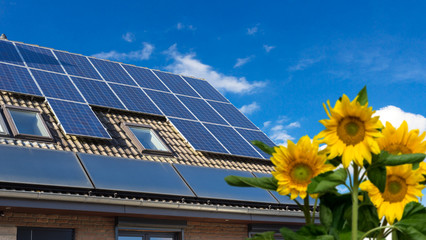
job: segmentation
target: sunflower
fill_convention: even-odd
[[[288,140],[288,147],[280,146],[275,147],[275,153],[272,154],[271,160],[275,167],[272,173],[274,177],[278,180],[278,187],[277,191],[282,195],[286,195],[291,194],[290,198],[294,199],[300,196],[303,200],[307,195],[307,188],[312,178],[320,174],[334,169],[334,166],[330,164],[325,164],[326,160],[326,156],[322,154],[318,154],[318,144],[314,142],[313,144],[308,136],[303,136],[295,145],[292,141]]]
[[[380,149],[388,152],[395,155],[403,154],[418,153],[426,153],[426,141],[424,141],[426,134],[424,131],[423,134],[419,135],[419,129],[408,131],[408,125],[406,121],[403,122],[397,130],[388,122],[386,122],[386,127],[382,130],[383,137],[377,139]]]
[[[402,216],[406,204],[413,201],[418,202],[418,197],[424,196],[421,191],[425,186],[419,183],[425,180],[421,173],[420,169],[412,170],[412,164],[405,164],[394,167],[387,167],[387,175],[385,191],[382,194],[377,187],[369,181],[366,181],[360,184],[360,189],[367,192],[372,202],[378,210],[379,219],[384,216],[391,225],[395,219],[400,220]]]
[[[363,161],[364,159],[371,163],[372,153],[378,154],[380,150],[375,138],[383,136],[379,130],[383,126],[378,117],[372,117],[373,113],[372,107],[367,107],[368,104],[362,105],[357,101],[357,97],[351,102],[347,96],[343,95],[341,100],[337,101],[334,108],[331,107],[329,100],[327,103],[330,110],[329,112],[325,104],[324,105],[326,112],[330,119],[326,119],[319,121],[324,125],[326,129],[319,133],[317,137],[321,140],[321,143],[327,144],[329,154],[327,158],[332,159],[338,156],[342,156],[343,167],[348,168],[352,160],[354,160],[358,166],[363,166]]]

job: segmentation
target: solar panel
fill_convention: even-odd
[[[278,192],[274,191],[270,191],[276,199],[278,199],[279,202],[283,204],[289,204],[296,205],[296,204],[293,199],[292,201],[289,196],[285,195],[280,195]],[[272,177],[272,174],[268,174],[255,172],[252,172],[253,175],[257,177]],[[302,205],[304,200],[299,197],[295,199],[300,203],[301,203]],[[314,199],[310,198],[309,197],[310,204],[314,205]]]
[[[33,95],[42,96],[42,94],[38,88],[35,82],[28,71],[26,67],[21,67],[0,63],[0,89],[2,90],[15,92],[20,93]]]
[[[0,57],[0,61],[19,65],[24,66],[24,64],[17,51],[16,50],[15,46],[10,42],[2,40],[0,40],[0,50],[1,54]]]
[[[52,99],[48,99],[48,102],[54,113],[61,125],[66,134],[82,136],[85,136],[110,139],[110,136],[96,116],[88,105]]]
[[[264,158],[260,154],[255,151],[253,147],[242,138],[233,128],[229,127],[222,126],[210,124],[204,124],[215,137],[229,150],[231,154],[242,156],[246,156],[258,158]]]
[[[140,86],[146,88],[154,89],[163,91],[170,92],[164,84],[148,69],[126,65],[122,65],[128,72],[139,85]]]
[[[208,101],[213,108],[215,108],[219,113],[221,115],[233,126],[246,128],[258,130],[258,128],[249,120],[235,107],[231,104],[228,104],[211,101]]]
[[[52,53],[51,50],[33,46],[20,44],[17,43],[16,45],[28,66],[34,68],[46,70],[60,73],[64,73],[64,72],[58,61]]]
[[[269,192],[258,188],[238,187],[234,187],[227,184],[224,179],[226,176],[235,175],[245,177],[253,177],[253,175],[249,172],[225,169],[220,169],[176,164],[174,165],[181,175],[194,191],[197,196],[201,198],[214,199],[222,199],[238,201],[261,202],[278,204],[278,202],[273,198]]]
[[[137,192],[155,194],[162,194],[193,197],[195,196],[171,165],[167,163],[154,162],[141,160],[112,157],[108,157],[90,154],[77,153],[94,184],[96,189]]]
[[[178,75],[162,72],[158,71],[154,71],[157,76],[165,83],[172,92],[185,95],[197,97],[201,97]]]
[[[184,106],[173,94],[166,93],[149,90],[144,90],[162,111],[166,116],[176,117],[195,120],[195,118]]]
[[[178,96],[178,97],[190,110],[200,121],[215,123],[221,124],[228,125],[222,117],[211,107],[207,104],[204,100],[196,98],[182,96]]]
[[[86,99],[89,104],[114,108],[127,110],[126,109],[104,81],[100,81],[84,79],[75,77],[72,78],[74,82],[80,90],[83,95]]]
[[[78,91],[69,78],[65,75],[58,74],[47,72],[35,70],[31,70],[32,73],[46,97],[49,97],[62,99],[80,102],[84,102],[84,100]]]
[[[112,62],[100,60],[98,59],[90,58],[90,60],[105,80],[108,81],[112,82],[125,84],[135,86],[137,86],[133,80],[131,78],[121,66],[120,64]]]
[[[261,141],[271,147],[273,147],[277,145],[271,140],[261,131],[255,131],[251,130],[241,129],[236,128],[237,131],[249,142],[256,140]],[[255,145],[255,147],[258,151],[260,153],[266,158],[269,159],[271,156],[265,153],[257,147]]]
[[[72,75],[85,77],[94,79],[98,79],[102,80],[102,79],[87,59],[86,57],[74,54],[71,54],[59,51],[54,51],[56,56],[57,56],[63,66],[68,74]]]
[[[220,144],[206,129],[202,124],[198,122],[182,120],[173,118],[168,118],[172,123],[193,147],[197,150],[210,152],[225,153],[229,152],[224,148]]]
[[[230,102],[212,86],[206,81],[189,77],[183,77],[202,97],[206,99],[219,101],[226,102]]]
[[[121,85],[111,83],[110,85],[113,90],[119,97],[129,110],[158,115],[163,115],[161,112],[152,102],[140,88]]]
[[[93,188],[93,187],[74,153],[70,152],[21,147],[1,145],[0,150],[2,156],[0,172],[0,182],[23,184],[30,184],[67,187],[82,188]]]

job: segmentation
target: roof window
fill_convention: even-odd
[[[131,139],[133,143],[141,152],[145,153],[162,154],[171,155],[171,151],[161,139],[151,126],[139,124],[129,123],[123,123],[122,125],[124,130]]]
[[[40,110],[32,108],[21,107],[17,106],[5,105],[3,107],[4,114],[12,132],[13,136],[38,140],[40,139],[44,140],[48,140],[52,139],[52,138],[48,129],[40,115]]]

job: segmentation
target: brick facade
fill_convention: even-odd
[[[86,216],[82,215],[70,215],[48,214],[20,213],[14,212],[6,212],[4,216],[0,218],[0,230],[12,226],[38,227],[59,228],[70,228],[75,229],[75,240],[95,240],[99,239],[106,240],[115,240],[115,233],[114,229],[115,223],[115,217]],[[9,234],[8,238],[3,238],[0,235],[0,239],[16,239],[16,237],[12,238]],[[1,230],[0,234],[2,234]]]
[[[245,224],[224,223],[206,222],[201,222],[189,221],[186,229],[185,230],[185,240],[243,240],[247,238],[248,232],[247,225]]]
[[[5,212],[4,216],[0,218],[0,240],[16,240],[16,227],[35,227],[58,228],[71,228],[75,230],[75,240],[115,240],[115,217],[97,216],[77,215],[55,214],[43,214],[12,212]],[[184,231],[184,240],[243,240],[247,238],[248,232],[248,224],[208,222],[192,221],[188,221],[186,229]]]

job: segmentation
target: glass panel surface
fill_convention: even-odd
[[[214,138],[212,134],[208,132],[206,128],[199,122],[189,121],[178,119],[172,118],[168,118],[172,123],[178,130],[186,139],[190,143],[194,149],[202,151],[214,152],[223,153],[228,153],[228,151]]]
[[[27,45],[16,43],[16,45],[23,57],[28,66],[33,68],[46,70],[61,73],[65,73],[57,60],[52,53],[50,49],[47,49],[34,46]]]
[[[174,195],[181,196],[194,196],[193,194],[178,174],[170,164],[140,160],[112,157],[108,157],[90,154],[77,154],[84,165],[94,184],[97,189],[125,191],[158,194]]]
[[[245,156],[257,158],[263,158],[253,147],[236,132],[234,128],[204,123],[204,125],[225,147],[225,148],[229,150],[231,154],[242,156]]]
[[[1,164],[0,173],[0,182],[57,186],[84,188],[93,188],[93,187],[74,153],[70,152],[19,147],[0,145],[0,150],[2,157],[0,160]]]
[[[150,237],[149,240],[172,240],[175,238],[169,237]]]
[[[206,198],[242,201],[257,202],[272,203],[276,204],[278,203],[271,195],[268,191],[257,188],[252,188],[234,187],[227,184],[224,179],[226,176],[233,175],[247,177],[253,177],[253,175],[249,172],[225,169],[220,169],[176,164],[174,165],[181,175],[191,187],[198,197]]]
[[[0,63],[0,89],[3,90],[32,95],[42,96],[42,95],[35,82],[26,68]]]
[[[0,53],[1,51],[0,57],[0,61],[9,63],[21,65],[23,66],[24,64],[21,59],[15,47],[12,43],[8,41],[0,40]]]
[[[9,108],[8,110],[13,119],[13,121],[17,129],[20,134],[26,134],[40,136],[49,137],[49,136],[48,132],[43,123],[38,113],[36,112],[22,110],[14,109]]]
[[[88,136],[102,138],[106,138],[110,139],[110,136],[97,117],[90,107],[86,104],[82,104],[65,101],[50,99],[48,99],[48,102],[55,115],[58,119],[62,127],[67,134],[84,136]]]
[[[118,240],[141,240],[144,239],[140,236],[120,236],[119,235]]]
[[[166,72],[154,71],[157,76],[161,79],[163,83],[167,85],[170,90],[175,93],[191,96],[198,97],[200,97],[179,75],[167,73]]]
[[[46,97],[50,97],[68,100],[80,102],[84,102],[84,100],[76,88],[71,81],[66,75],[56,74],[48,72],[33,70],[31,70],[32,73]]]
[[[130,127],[129,125],[129,127],[133,133],[145,149],[157,150],[164,151],[168,151],[168,150],[163,144],[156,134],[154,133],[152,129],[145,128],[132,126]]]

